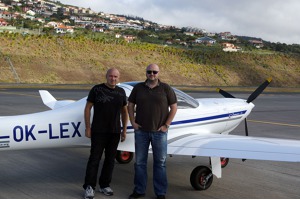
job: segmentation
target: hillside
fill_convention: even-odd
[[[273,78],[272,86],[283,87],[300,87],[300,59],[299,55],[250,53],[227,53],[220,51],[194,51],[175,48],[144,43],[126,43],[123,41],[110,41],[103,39],[89,39],[82,36],[72,37],[41,36],[1,33],[0,38],[0,83],[15,83],[16,79],[10,68],[10,65],[7,58],[9,58],[16,71],[21,83],[47,83],[70,84],[92,84],[104,81],[104,74],[109,67],[117,67],[121,73],[121,81],[145,80],[145,67],[151,63],[157,63],[161,69],[160,79],[174,85],[228,86],[256,86],[269,77]]]

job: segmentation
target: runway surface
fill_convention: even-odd
[[[257,199],[268,198],[300,199],[300,163],[294,163],[250,160],[244,161],[236,159],[231,159],[227,167],[223,169],[222,178],[218,179],[214,177],[214,181],[211,187],[205,191],[195,191],[189,183],[190,172],[198,165],[208,165],[208,158],[202,157],[173,156],[167,159],[168,180],[169,184],[167,198],[178,199],[201,199],[220,198]],[[82,187],[86,164],[89,154],[89,148],[62,148],[60,149],[41,149],[17,151],[0,151],[1,160],[0,169],[0,198],[11,199],[75,199],[82,198],[83,191]],[[253,102],[256,106],[248,118],[249,135],[256,136],[295,139],[300,140],[300,94],[262,94]],[[23,114],[38,112],[48,110],[41,100],[37,89],[0,89],[0,116]],[[106,198],[127,199],[133,188],[133,162],[124,165],[116,163],[111,186],[115,192],[114,196],[107,197],[97,191],[94,198]],[[57,99],[69,99],[78,100],[88,95],[88,90],[76,90],[48,89]],[[155,198],[152,183],[152,156],[149,156],[148,170],[149,174],[146,198]],[[189,93],[197,98],[206,97],[222,97],[219,93]],[[244,135],[244,124],[242,124],[231,134]],[[236,97],[245,99],[251,94],[239,93],[232,93]]]

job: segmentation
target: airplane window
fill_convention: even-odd
[[[197,108],[199,106],[199,102],[195,99],[189,95],[175,88],[173,88],[174,91],[177,97],[177,103],[178,109],[195,108]]]

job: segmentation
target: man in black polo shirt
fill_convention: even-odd
[[[147,181],[147,163],[149,146],[151,142],[153,154],[153,179],[154,191],[158,199],[159,198],[165,198],[167,190],[166,160],[167,156],[167,135],[168,129],[177,111],[177,98],[172,88],[167,84],[162,82],[158,79],[159,71],[158,65],[154,64],[150,64],[146,70],[146,75],[147,79],[145,82],[137,84],[133,89],[128,100],[129,101],[128,106],[129,117],[135,133],[135,157],[136,159],[135,164],[134,191],[128,198],[139,198],[145,196]],[[134,111],[136,105],[136,116],[134,116]]]
[[[94,196],[94,192],[96,185],[99,165],[104,149],[105,151],[105,158],[102,169],[101,174],[99,178],[100,192],[108,196],[113,195],[113,191],[110,187],[114,165],[114,160],[117,152],[117,148],[120,138],[120,133],[121,135],[121,142],[125,141],[128,119],[126,94],[123,88],[118,87],[117,84],[120,76],[119,72],[116,68],[112,68],[107,71],[106,76],[107,82],[95,86],[90,90],[84,112],[85,123],[86,127],[86,137],[91,138],[91,146],[90,155],[86,170],[85,182],[83,188],[85,189],[84,198],[92,199]],[[92,124],[90,123],[91,111],[92,106],[94,111]],[[122,117],[122,121],[123,129],[121,133],[120,114]]]

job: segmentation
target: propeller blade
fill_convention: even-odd
[[[248,129],[247,122],[247,118],[245,118],[245,135],[248,136]]]
[[[272,80],[272,78],[268,78],[265,82],[258,87],[248,98],[247,101],[247,103],[249,103],[256,99],[263,91],[269,84]]]
[[[219,88],[217,88],[217,92],[218,92],[224,96],[226,98],[236,98],[227,92]]]
[[[248,136],[248,129],[247,122],[247,118],[245,118],[245,135]],[[248,159],[242,159],[243,163],[244,162]]]

